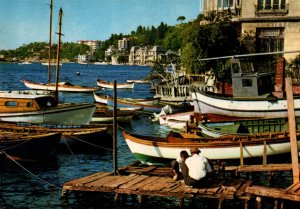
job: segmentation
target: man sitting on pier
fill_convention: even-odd
[[[211,172],[212,172],[212,170],[207,158],[206,158],[200,154],[200,150],[197,148],[191,148],[190,151],[192,156],[187,158],[184,162],[180,163],[179,164],[185,184],[189,186],[195,187],[199,187],[204,186],[207,181],[207,174]]]

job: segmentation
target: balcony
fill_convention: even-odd
[[[255,5],[255,11],[256,15],[283,15],[288,14],[289,8],[289,4],[258,4],[260,5]]]

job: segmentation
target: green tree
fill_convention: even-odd
[[[187,18],[184,16],[179,16],[177,19],[177,21],[180,21],[181,23]]]

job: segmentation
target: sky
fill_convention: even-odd
[[[75,42],[79,40],[107,40],[113,34],[130,34],[131,31],[135,31],[138,26],[159,26],[162,21],[169,25],[174,25],[178,24],[177,18],[180,16],[186,17],[186,21],[194,19],[200,14],[202,0],[53,0],[53,23],[52,36],[54,44],[57,40],[57,36],[54,32],[58,32],[58,13],[60,8],[63,9],[62,32],[65,35],[61,38],[63,42]],[[50,0],[0,0],[0,50],[15,49],[24,44],[35,42],[49,41]]]

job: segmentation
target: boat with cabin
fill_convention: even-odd
[[[94,104],[84,103],[78,104],[66,103],[58,104],[53,96],[49,95],[18,94],[16,93],[0,93],[0,121],[20,121],[24,122],[45,123],[72,124],[89,124],[96,107]]]
[[[280,117],[287,117],[287,101],[284,95],[283,89],[284,84],[282,83],[276,83],[274,88],[273,81],[275,76],[277,82],[281,81],[285,78],[283,74],[284,70],[277,67],[276,76],[274,70],[262,68],[255,68],[253,62],[247,59],[231,59],[232,90],[233,96],[226,96],[209,92],[194,88],[191,94],[193,99],[194,107],[194,111],[196,115],[207,114],[214,114],[238,117],[267,117],[271,118]],[[300,116],[300,96],[294,96],[294,107],[296,116]]]

